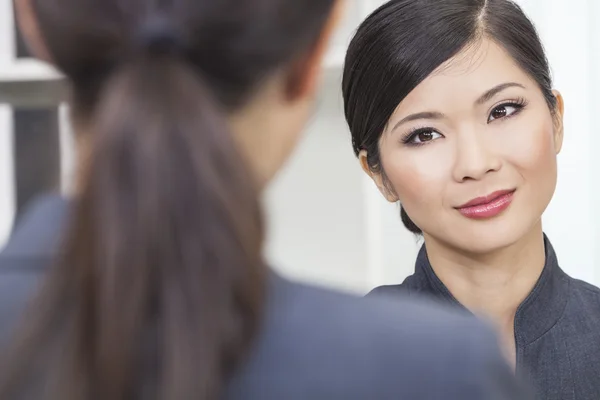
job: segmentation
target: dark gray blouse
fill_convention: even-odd
[[[514,324],[517,359],[517,374],[530,380],[536,391],[536,398],[540,400],[600,400],[600,289],[582,281],[571,278],[559,266],[556,255],[548,238],[544,235],[546,256],[545,266],[541,275],[533,290],[517,310]],[[402,284],[377,287],[368,295],[381,294],[407,293],[412,296],[424,295],[433,297],[466,310],[455,298],[436,275],[429,261],[424,245],[418,255],[414,274],[408,277]]]

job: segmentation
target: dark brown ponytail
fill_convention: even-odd
[[[311,0],[291,3],[285,0],[252,1],[208,0],[161,1],[157,11],[142,2],[115,0],[47,0],[34,2],[39,25],[53,60],[72,85],[74,125],[89,151],[80,173],[80,190],[74,202],[63,251],[47,277],[7,356],[0,360],[0,399],[13,399],[16,393],[35,393],[31,398],[59,400],[217,399],[227,378],[245,354],[259,327],[266,291],[266,273],[261,254],[264,233],[255,178],[228,130],[227,117],[252,99],[253,92],[268,75],[284,67],[314,43],[332,8],[333,0]]]
[[[218,392],[220,377],[237,359],[254,333],[262,304],[264,275],[261,254],[263,235],[257,192],[228,131],[222,114],[196,74],[175,56],[163,55],[136,61],[116,72],[107,85],[93,123],[94,151],[75,219],[76,224],[67,247],[69,258],[82,268],[79,286],[84,307],[79,314],[79,327],[95,334],[95,341],[85,353],[93,354],[92,363],[99,390],[107,393],[99,398],[128,399],[133,395],[124,383],[132,382],[139,339],[153,334],[146,331],[150,317],[161,320],[157,341],[163,364],[161,393],[165,399],[184,399],[186,393],[195,393],[202,398],[212,398]],[[78,251],[88,246],[93,243],[93,251]]]

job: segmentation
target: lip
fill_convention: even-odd
[[[475,219],[482,219],[494,217],[504,211],[511,204],[515,190],[516,189],[504,190],[494,192],[488,195],[476,198],[456,208],[463,216]]]

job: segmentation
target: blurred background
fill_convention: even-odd
[[[340,86],[345,48],[354,30],[365,17],[384,1],[380,0],[347,0],[345,20],[336,35],[324,65],[323,85],[317,110],[299,149],[265,195],[265,205],[269,228],[266,251],[271,265],[289,277],[350,291],[362,293],[379,284],[399,282],[412,271],[420,241],[402,227],[397,206],[386,203],[360,169],[351,149],[349,134],[344,120]],[[556,194],[544,217],[544,228],[556,248],[561,266],[574,277],[600,286],[600,133],[597,126],[600,109],[600,32],[600,3],[596,0],[518,0],[536,25],[544,42],[553,72],[556,87],[565,98],[565,143],[559,158],[559,180]],[[69,189],[75,160],[60,75],[47,66],[30,58],[15,27],[12,0],[0,0],[0,249],[5,242],[27,203],[44,192]]]

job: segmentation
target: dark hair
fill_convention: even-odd
[[[169,399],[218,399],[225,381],[243,357],[260,324],[267,279],[261,251],[264,234],[257,186],[227,129],[226,115],[244,105],[266,77],[280,69],[291,67],[314,48],[332,9],[335,0],[245,0],[124,1],[120,0],[34,0],[34,8],[45,43],[57,67],[67,76],[72,88],[73,123],[90,146],[64,249],[45,283],[9,358],[3,358],[0,379],[0,398],[10,398],[13,391],[30,390],[31,380],[37,376],[39,363],[52,372],[43,394],[56,400],[97,399],[125,400],[142,397],[140,389],[152,384],[151,397]]]
[[[509,0],[392,0],[379,8],[362,23],[353,39],[347,52],[342,84],[346,119],[351,132],[354,152],[358,155],[361,150],[366,150],[369,167],[374,171],[382,173],[383,179],[387,182],[379,154],[379,140],[392,114],[402,100],[427,77],[445,62],[479,39],[489,38],[504,48],[522,69],[538,83],[551,111],[555,111],[556,99],[552,92],[552,83],[548,63],[540,40],[534,26],[518,5]],[[416,226],[402,207],[401,217],[404,224],[412,233],[422,234],[420,228]]]

